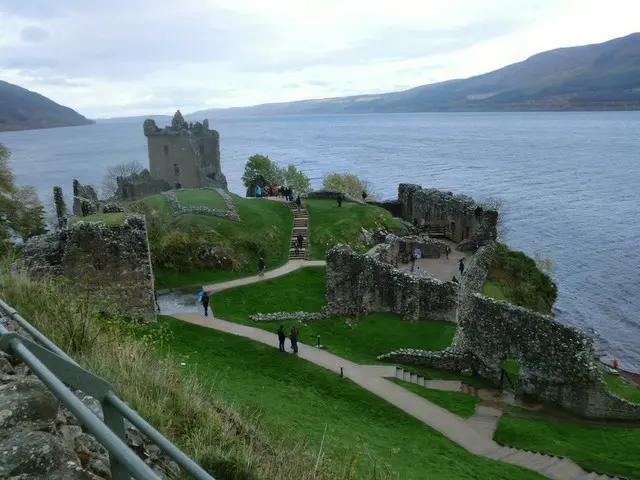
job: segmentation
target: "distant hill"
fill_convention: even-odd
[[[219,117],[251,115],[315,114],[451,111],[596,110],[613,110],[640,109],[640,32],[628,36],[593,45],[557,49],[537,54],[524,61],[478,76],[416,87],[409,90],[393,93],[312,100],[225,109],[203,110],[190,115],[196,117]]]
[[[71,109],[58,104],[39,94],[0,80],[0,131],[8,131],[86,125],[95,123],[88,119]]]

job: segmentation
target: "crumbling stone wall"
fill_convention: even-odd
[[[73,214],[77,216],[86,216],[98,213],[100,208],[100,203],[95,189],[91,186],[87,185],[82,185],[77,179],[73,179]]]
[[[452,344],[444,353],[404,349],[379,357],[385,360],[459,371],[465,369],[470,369],[484,377],[493,380],[496,384],[500,382],[502,360],[509,358],[518,361],[520,366],[518,390],[540,400],[554,403],[583,416],[599,418],[622,419],[640,419],[640,405],[632,404],[607,391],[598,363],[592,340],[580,330],[560,323],[551,316],[541,314],[513,304],[488,298],[481,293],[495,250],[495,243],[480,249],[468,264],[460,285],[457,315],[457,330]]]
[[[445,192],[434,189],[423,189],[420,185],[406,184],[400,184],[398,188],[398,200],[401,205],[401,214],[403,219],[409,222],[419,221],[424,218],[426,224],[432,227],[444,229],[445,236],[456,243],[469,239],[476,240],[483,242],[497,239],[497,230],[498,212],[494,207],[476,202],[470,197],[463,195],[455,195],[451,192]]]
[[[111,479],[109,455],[105,448],[96,440],[29,369],[26,365],[16,358],[0,352],[0,451],[4,453],[0,464],[0,478],[64,480],[70,479],[87,480]],[[180,473],[178,465],[160,451],[157,447],[129,422],[125,420],[126,443],[153,469],[160,478],[172,478]],[[75,395],[102,420],[102,409],[98,400],[76,390]],[[32,341],[32,337],[14,322],[0,314],[0,324]]]
[[[451,282],[442,282],[422,272],[407,272],[398,270],[388,263],[384,263],[369,255],[358,255],[349,246],[339,245],[329,251],[327,255],[327,278],[326,297],[329,310],[335,315],[367,314],[373,312],[394,312],[409,320],[454,320],[457,285]]]
[[[125,177],[117,177],[117,190],[116,197],[121,200],[134,200],[171,190],[172,186],[164,180],[153,177],[146,168],[142,172]]]
[[[129,215],[122,225],[106,225],[102,222],[91,222],[81,221],[67,228],[41,236],[33,238],[26,242],[23,251],[23,263],[28,272],[34,276],[47,275],[62,275],[99,293],[102,300],[101,309],[149,321],[155,321],[156,315],[153,275],[145,219],[140,215]]]

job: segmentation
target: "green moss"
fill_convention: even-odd
[[[395,383],[412,392],[441,407],[446,409],[452,413],[463,418],[469,418],[475,411],[475,407],[480,400],[478,397],[460,392],[446,391],[442,391],[430,389],[408,382],[398,379],[390,379]]]
[[[504,300],[543,313],[550,313],[557,296],[557,288],[548,275],[538,269],[535,260],[522,252],[510,250],[505,244],[498,244],[495,258],[488,273],[487,281],[483,287],[483,291],[486,295],[500,300]]]
[[[400,221],[393,218],[390,212],[379,207],[354,203],[343,202],[342,207],[338,209],[337,202],[330,200],[310,199],[303,202],[309,213],[309,230],[311,254],[313,259],[325,259],[327,250],[340,243],[349,244],[357,251],[367,250],[360,240],[360,234],[361,228],[369,229],[379,227],[394,230],[402,229],[403,227]]]

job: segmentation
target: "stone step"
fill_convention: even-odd
[[[556,457],[538,453],[534,453],[532,458],[529,463],[529,467],[537,471],[543,471],[559,462],[560,458]]]
[[[487,455],[490,458],[496,460],[501,460],[506,457],[518,451],[517,449],[510,447],[505,447],[503,446]]]
[[[524,464],[528,459],[531,453],[521,450],[517,450],[504,457],[500,460],[507,463],[524,465]]]

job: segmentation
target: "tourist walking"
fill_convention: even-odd
[[[363,190],[362,194],[362,198],[363,202],[367,200],[365,199],[369,196],[368,195],[365,190],[364,192]]]
[[[259,270],[259,276],[264,276],[265,264],[264,259],[262,258],[260,258],[258,266]]]
[[[260,186],[258,184],[255,189],[255,195],[257,198],[261,197],[262,194],[262,190]]]
[[[286,336],[283,325],[280,325],[279,329],[277,333],[278,334],[279,346],[279,351],[281,352],[285,352],[285,342]]]
[[[301,233],[298,233],[297,237],[296,238],[296,244],[295,253],[298,254],[300,250],[302,250],[304,242],[304,238]]]
[[[337,201],[338,207],[341,208],[342,206],[342,202],[343,200],[341,192],[338,196]]]
[[[451,251],[451,250],[449,246],[446,246],[445,253],[447,261],[449,259],[449,255]]]
[[[295,202],[297,207],[297,210],[300,211],[301,209],[301,199],[299,195],[298,195]]]
[[[201,298],[201,302],[203,306],[205,316],[208,316],[209,302],[209,297],[206,291],[203,291],[202,297]]]
[[[414,271],[416,258],[414,253],[412,251],[411,256],[411,272],[413,272]]]
[[[464,259],[460,259],[459,262],[459,267],[460,275],[462,276],[464,273],[465,266],[464,263]]]
[[[298,334],[297,330],[295,326],[291,327],[290,336],[291,347],[294,353],[297,354],[298,352],[298,347],[297,343],[298,339]]]

